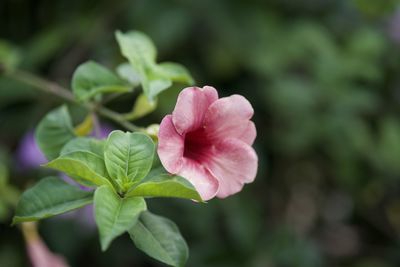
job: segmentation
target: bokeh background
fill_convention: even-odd
[[[31,71],[68,87],[74,69],[89,58],[113,68],[123,61],[114,37],[114,30],[140,30],[149,35],[159,48],[159,61],[175,61],[184,64],[192,73],[198,85],[214,85],[223,97],[235,93],[244,95],[254,106],[258,136],[255,145],[260,161],[257,179],[236,196],[202,205],[182,200],[150,200],[150,207],[154,212],[171,218],[178,224],[190,247],[190,257],[187,266],[207,267],[394,267],[400,265],[400,7],[397,1],[347,0],[248,0],[244,1],[214,0],[189,1],[141,0],[130,1],[32,0],[0,0],[0,38],[18,47],[22,69]],[[37,166],[40,160],[29,134],[44,114],[61,103],[56,97],[44,94],[17,82],[0,77],[0,120],[1,172],[8,170],[12,187],[2,191],[0,206],[0,267],[29,267],[22,236],[17,227],[10,227],[11,207],[17,193],[11,190],[22,190],[50,172]],[[40,232],[50,249],[65,256],[71,266],[128,267],[162,266],[137,250],[126,235],[117,239],[106,253],[101,253],[96,229],[93,225],[89,212],[45,220],[40,225]],[[140,126],[160,122],[161,118],[172,110],[176,97],[182,86],[177,85],[161,95],[158,108],[154,113],[137,122]],[[129,111],[136,96],[117,98],[109,107],[121,111]],[[102,121],[109,128],[119,128],[110,122]],[[80,110],[72,108],[79,120]]]

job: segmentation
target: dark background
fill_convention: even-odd
[[[190,257],[187,266],[230,267],[315,267],[319,266],[378,267],[400,266],[400,11],[396,13],[397,1],[347,0],[185,1],[139,0],[135,1],[27,0],[1,0],[0,5],[0,37],[16,46],[20,51],[22,69],[34,72],[68,87],[73,71],[81,63],[91,58],[113,69],[123,60],[114,37],[115,30],[140,30],[152,37],[159,51],[158,60],[180,62],[190,70],[199,86],[214,85],[223,97],[235,93],[244,95],[254,106],[258,135],[255,145],[260,160],[258,178],[239,194],[224,200],[216,199],[205,205],[179,200],[149,200],[150,208],[155,212],[171,218],[178,224],[190,247]],[[23,136],[34,127],[45,113],[62,102],[56,97],[39,93],[33,89],[5,78],[0,78],[0,142],[13,185],[22,189],[48,173],[44,169],[21,170],[16,152]],[[65,256],[72,266],[163,266],[138,251],[126,236],[117,239],[106,253],[101,253],[96,230],[90,223],[83,223],[71,216],[43,221],[40,226],[42,236],[52,250]],[[0,225],[0,267],[28,266],[22,236],[16,227],[10,227],[10,213]],[[136,124],[159,123],[162,117],[171,111],[181,86],[177,85],[161,95],[158,109]],[[120,111],[129,111],[135,99],[133,95],[116,99],[110,106]]]

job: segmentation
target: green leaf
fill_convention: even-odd
[[[106,93],[121,93],[128,92],[132,91],[132,87],[126,83],[106,68],[97,63],[92,61],[87,61],[89,62],[84,63],[77,68],[73,76],[72,81],[72,86],[73,92],[76,98],[80,101],[85,101],[99,94]]]
[[[129,197],[121,198],[110,186],[102,186],[97,189],[94,197],[95,219],[99,229],[101,245],[103,252],[107,249],[112,241],[114,239],[125,232],[136,224],[140,213],[146,209],[146,203],[143,198],[137,197]]]
[[[106,169],[103,158],[91,152],[85,151],[75,151],[65,154],[64,154],[43,166],[64,172],[73,178],[78,182],[86,186],[91,186],[95,185],[100,186],[106,184],[110,184],[108,178],[107,180],[108,175]]]
[[[198,201],[202,201],[201,197],[191,183],[184,178],[179,176],[167,174],[162,167],[153,170],[143,179],[139,185],[138,185],[127,194],[129,196],[156,197],[175,197],[179,198],[192,199]]]
[[[156,49],[152,41],[145,34],[135,31],[131,31],[127,33],[118,32],[116,34],[117,42],[118,42],[122,53],[128,60],[136,72],[139,74],[143,89],[144,92],[150,102],[154,100],[154,99],[159,93],[172,85],[172,83],[170,79],[157,71],[156,60]]]
[[[86,137],[77,137],[79,138],[75,138],[66,144],[63,148],[60,153],[61,156],[72,152],[81,151],[85,151],[93,153],[102,158],[104,158],[104,149],[105,141],[103,140],[99,140],[94,138]]]
[[[93,196],[92,192],[83,191],[78,188],[63,181],[56,177],[47,177],[38,182],[35,186],[25,191],[22,195],[18,203],[15,216],[13,220],[13,224],[28,221],[34,221],[46,218],[73,210],[82,207],[91,203]]]
[[[154,111],[157,105],[157,100],[150,102],[144,94],[140,94],[137,98],[132,111],[130,113],[126,114],[125,113],[125,118],[129,120],[134,120],[142,117]]]
[[[144,93],[150,102],[152,102],[158,94],[171,86],[173,81],[183,82],[192,84],[193,80],[187,70],[181,65],[174,63],[162,63],[157,66],[156,59],[157,54],[156,52],[156,48],[152,41],[145,34],[135,31],[124,33],[118,31],[116,34],[116,38],[123,56],[126,57],[133,68],[140,78]]]
[[[71,119],[66,106],[64,105],[60,107],[53,110],[46,115],[41,121],[37,127],[35,134],[37,143],[39,147],[46,156],[48,160],[52,160],[58,156],[63,146],[68,142],[75,137],[74,130],[72,124]]]
[[[172,266],[179,267],[184,266],[188,258],[189,251],[185,241],[181,235],[177,226],[173,222],[168,219],[158,216],[147,211],[141,213],[139,220],[129,231],[130,236],[132,240],[138,248],[150,256],[162,262]]]
[[[1,40],[0,41],[0,68],[2,64],[6,71],[15,69],[15,68],[19,63],[21,59],[21,56],[18,50],[9,43],[7,41]]]
[[[145,78],[142,80],[143,90],[146,96],[148,97],[149,101],[154,101],[155,97],[163,91],[170,87],[172,83],[171,79],[165,76],[162,72],[158,71],[158,69],[154,67],[153,69],[147,71],[146,74]]]
[[[151,39],[144,34],[140,32],[136,31],[132,31],[125,33],[118,31],[116,33],[116,38],[123,56],[127,58],[134,68],[136,70],[140,70],[155,64],[156,60],[157,53],[156,48],[154,44]]]
[[[147,175],[151,167],[154,155],[155,146],[150,137],[142,133],[125,133],[121,131],[113,131],[109,136],[106,142],[104,155],[105,157],[105,164],[110,177],[116,180],[122,191],[125,192],[129,190],[131,186],[138,182]]]
[[[141,80],[140,74],[128,63],[123,63],[119,65],[116,70],[117,74],[123,79],[129,82],[134,87],[138,86],[140,84]]]
[[[160,63],[157,67],[161,73],[175,82],[185,83],[189,85],[193,85],[194,84],[194,80],[187,69],[182,65],[177,63],[169,62],[163,62],[165,63]]]

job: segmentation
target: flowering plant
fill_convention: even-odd
[[[172,266],[184,266],[188,256],[188,248],[176,225],[172,221],[147,211],[146,198],[161,197],[171,197],[187,199],[202,203],[215,197],[223,198],[239,192],[245,183],[253,182],[257,171],[257,155],[251,146],[256,136],[256,128],[251,119],[253,112],[252,106],[244,97],[237,95],[219,98],[215,88],[209,86],[184,88],[178,98],[174,111],[163,119],[160,126],[138,127],[130,122],[152,112],[156,107],[158,95],[175,83],[193,85],[193,78],[182,65],[170,62],[156,63],[156,48],[150,39],[142,33],[133,31],[126,33],[117,32],[116,37],[123,55],[129,61],[117,66],[116,73],[91,60],[79,66],[74,73],[71,84],[72,92],[57,85],[3,63],[2,67],[6,75],[63,98],[86,109],[88,115],[79,125],[73,125],[68,106],[63,105],[49,112],[38,125],[35,132],[36,142],[48,161],[43,166],[66,174],[79,184],[92,190],[84,190],[55,176],[46,177],[23,193],[19,201],[13,221],[14,224],[44,219],[80,208],[93,203],[96,223],[98,227],[102,251],[106,250],[115,238],[127,232],[138,249],[158,260]],[[105,107],[106,102],[117,96],[139,90],[140,85],[141,91],[131,112],[123,115]],[[114,130],[104,141],[90,136],[91,131],[99,131],[99,115],[118,123],[128,131]]]

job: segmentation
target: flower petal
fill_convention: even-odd
[[[172,114],[173,118],[173,122],[178,133],[183,134],[194,130],[202,126],[205,114],[209,106],[218,99],[218,94],[215,88],[208,86],[202,88],[196,87],[192,87],[186,88],[179,94],[175,108]]]
[[[52,253],[41,239],[36,239],[38,240],[33,240],[28,243],[27,246],[28,253],[31,263],[33,267],[68,267],[67,263],[65,261],[62,257]]]
[[[258,164],[258,158],[253,148],[247,144],[240,140],[233,138],[221,142],[214,147],[213,155],[206,164],[207,167],[211,172],[219,181],[219,189],[217,195],[220,198],[224,198],[240,191],[245,183],[249,183],[254,180],[257,172]]]
[[[50,251],[49,249],[41,238],[37,230],[37,224],[33,222],[27,222],[22,224],[22,228],[28,254],[32,267],[67,267],[69,266],[64,259],[64,258]]]
[[[184,158],[184,162],[182,168],[179,173],[179,175],[185,178],[192,183],[195,188],[198,192],[203,200],[206,201],[214,197],[217,193],[219,185],[218,181],[204,166],[197,162],[188,158]]]
[[[216,140],[223,140],[227,138],[240,138],[247,129],[249,120],[253,115],[254,111],[248,100],[239,95],[231,95],[233,96],[221,98],[214,102],[207,110],[204,120],[204,125],[208,138]]]
[[[252,145],[254,142],[257,135],[256,128],[254,122],[250,121],[249,122],[247,127],[244,131],[241,136],[240,136],[237,138],[243,141],[249,145]]]
[[[162,164],[168,172],[176,174],[181,168],[182,166],[183,153],[184,149],[184,139],[176,130],[173,124],[172,119],[172,115],[167,115],[162,121],[160,125],[158,136],[158,153],[160,160]]]

